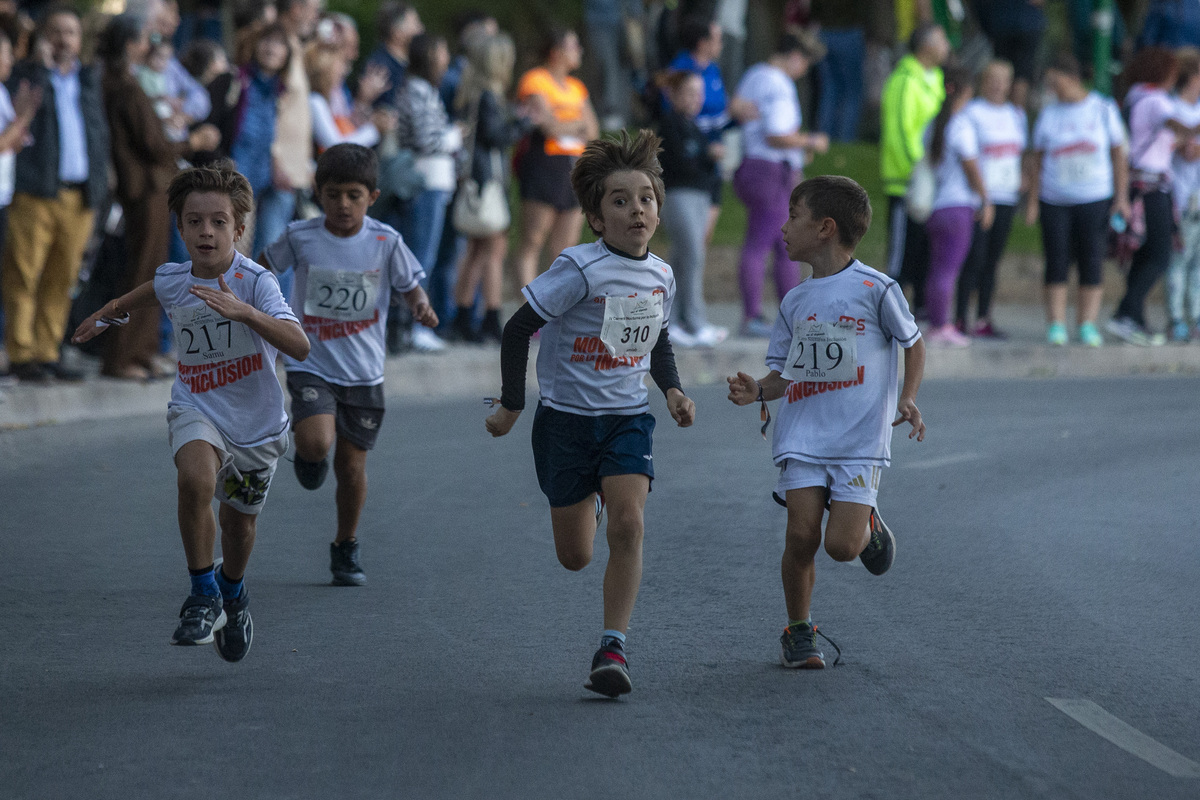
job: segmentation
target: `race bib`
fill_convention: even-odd
[[[1096,152],[1074,152],[1055,157],[1055,177],[1058,185],[1066,187],[1094,184],[1103,180],[1103,162]]]
[[[857,381],[857,351],[856,326],[854,322],[839,323],[808,321],[796,322],[793,337],[782,376],[793,381],[828,382]]]
[[[984,183],[990,194],[1007,195],[1014,195],[1018,193],[1020,186],[1020,165],[1019,156],[983,160],[983,175]]]
[[[179,363],[188,366],[197,366],[254,355],[258,350],[249,327],[243,323],[231,321],[205,305],[174,308],[170,315],[173,324]]]
[[[348,322],[364,321],[373,318],[375,314],[381,275],[380,271],[366,272],[309,268],[304,308],[304,313],[309,316]]]
[[[606,297],[604,318],[600,338],[611,356],[644,356],[649,354],[657,340],[662,327],[663,317],[663,305],[661,293],[643,297]]]

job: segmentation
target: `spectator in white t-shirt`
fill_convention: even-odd
[[[304,60],[311,91],[309,96],[312,118],[314,142],[320,152],[340,143],[358,144],[369,147],[376,145],[382,136],[396,128],[396,113],[390,109],[375,110],[368,116],[357,112],[346,103],[343,88],[350,66],[341,48],[327,44],[313,43],[306,50]]]
[[[742,335],[768,339],[773,327],[762,317],[762,293],[768,252],[774,252],[774,282],[780,300],[799,282],[799,266],[788,258],[780,228],[787,219],[790,193],[802,178],[802,169],[809,152],[827,152],[829,140],[825,134],[801,132],[801,111],[795,81],[807,72],[810,65],[824,56],[824,46],[812,35],[801,32],[795,35],[784,33],[769,60],[750,67],[738,86],[735,101],[755,107],[757,116],[746,121],[743,128],[744,158],[734,177],[734,191],[746,207],[748,216],[746,233],[739,264],[739,280],[743,304]]]
[[[1006,338],[994,327],[991,315],[991,305],[998,262],[1005,249],[1014,218],[1021,186],[1021,158],[1027,142],[1027,122],[1025,112],[1007,100],[1013,81],[1013,66],[1005,61],[998,60],[988,63],[981,76],[979,88],[981,96],[968,103],[964,114],[973,126],[979,141],[978,165],[988,197],[995,208],[992,228],[984,230],[977,220],[968,254],[958,281],[956,308],[956,327],[960,332],[981,338],[998,339]],[[978,290],[977,316],[973,327],[969,322],[970,294]]]
[[[1080,64],[1071,54],[1061,53],[1048,66],[1044,80],[1057,99],[1042,110],[1034,126],[1028,172],[1029,189],[1025,219],[1030,226],[1041,218],[1045,269],[1047,340],[1051,345],[1065,345],[1069,339],[1065,323],[1069,263],[1075,259],[1079,273],[1078,335],[1086,346],[1101,346],[1104,341],[1096,326],[1102,295],[1101,274],[1110,209],[1124,219],[1128,219],[1128,167],[1125,157],[1126,134],[1117,105],[1110,99],[1090,91],[1082,84]]]
[[[1200,338],[1200,137],[1192,137],[1183,141],[1173,156],[1171,169],[1174,204],[1182,248],[1173,254],[1167,277],[1167,305],[1171,321],[1170,334],[1174,342]],[[1175,103],[1175,118],[1186,127],[1200,124],[1200,50],[1185,48],[1179,51],[1179,75],[1176,82]]]
[[[927,338],[931,345],[966,346],[971,340],[953,326],[950,317],[950,309],[958,276],[970,248],[976,219],[982,230],[990,230],[994,217],[994,209],[984,184],[979,165],[980,151],[979,137],[974,125],[964,111],[973,96],[973,88],[966,71],[952,70],[945,75],[946,99],[928,131],[927,158],[935,166],[936,190],[931,214],[926,224],[930,242],[930,261],[926,281],[926,305],[930,326]]]

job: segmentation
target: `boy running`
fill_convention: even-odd
[[[294,267],[295,279],[290,300],[294,308],[303,309],[303,326],[312,347],[306,360],[284,359],[296,444],[294,467],[300,484],[311,491],[321,487],[329,468],[328,453],[336,442],[333,461],[336,480],[337,534],[330,548],[330,568],[334,585],[359,586],[367,581],[360,563],[356,530],[367,495],[366,457],[376,441],[384,411],[385,328],[391,294],[403,294],[416,320],[432,329],[439,322],[418,282],[425,276],[418,262],[395,229],[366,216],[367,209],[377,198],[378,161],[374,151],[352,143],[331,147],[319,157],[315,178],[317,197],[325,213],[311,220],[292,223],[282,237],[264,251],[264,262],[279,275]]]
[[[179,362],[168,410],[169,440],[178,472],[178,519],[191,580],[191,591],[180,612],[180,622],[171,639],[173,645],[212,644],[226,661],[239,662],[252,646],[253,626],[243,579],[256,536],[256,520],[263,507],[278,458],[289,448],[288,420],[274,366],[277,350],[301,361],[309,352],[309,343],[271,273],[234,250],[254,201],[248,181],[227,165],[184,170],[169,184],[168,201],[191,259],[184,264],[168,263],[158,267],[154,279],[109,303],[82,323],[73,336],[76,343],[89,340],[111,325],[127,323],[130,311],[162,305],[172,322]],[[216,523],[210,503],[214,495],[220,504],[222,566],[214,571]]]
[[[676,285],[670,266],[649,252],[648,244],[657,226],[664,191],[657,153],[661,139],[646,130],[636,136],[590,141],[571,172],[572,188],[598,241],[565,249],[550,268],[522,290],[527,301],[505,326],[501,350],[502,390],[499,407],[486,421],[487,431],[496,437],[508,434],[524,406],[529,339],[544,326],[537,364],[540,396],[532,431],[535,467],[540,487],[549,500],[555,546],[560,564],[572,571],[582,570],[591,560],[594,539],[606,501],[609,512],[607,534],[610,551],[603,589],[604,628],[585,688],[612,698],[632,691],[624,645],[641,578],[644,506],[653,480],[652,441],[653,426],[644,379],[648,371],[665,395],[670,414],[681,428],[693,424],[696,407],[681,389],[667,330]]]
[[[814,274],[784,296],[765,360],[771,372],[759,381],[744,373],[728,378],[730,400],[739,406],[761,401],[767,421],[765,402],[786,396],[774,431],[773,456],[781,471],[774,497],[787,507],[786,541],[781,570],[789,623],[783,632],[781,661],[786,668],[824,668],[809,610],[815,576],[814,558],[822,540],[821,523],[828,507],[824,549],[836,560],[844,562],[859,558],[871,573],[881,575],[892,565],[896,542],[875,507],[882,469],[890,464],[891,428],[907,421],[913,427],[908,437],[923,441],[925,427],[915,401],[924,368],[925,346],[897,282],[854,259],[855,248],[869,227],[872,212],[867,194],[855,181],[834,175],[803,180],[791,194],[788,220],[782,230],[790,259],[810,263]],[[897,347],[905,348],[904,384],[897,401]],[[899,419],[892,421],[891,408],[898,409]]]

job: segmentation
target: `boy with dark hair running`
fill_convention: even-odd
[[[294,467],[300,484],[311,491],[321,487],[329,468],[328,452],[335,446],[333,462],[336,479],[337,533],[330,547],[330,568],[335,585],[362,585],[367,581],[360,562],[356,529],[367,495],[366,456],[375,444],[384,412],[385,330],[391,293],[404,296],[416,321],[433,329],[439,321],[419,283],[425,274],[397,231],[365,214],[380,193],[377,187],[378,162],[373,150],[349,143],[330,147],[318,159],[315,179],[317,198],[325,213],[313,219],[291,223],[282,237],[265,250],[265,261],[278,274],[294,268],[291,305],[303,309],[303,326],[312,348],[305,361],[284,358],[296,440]]]
[[[249,182],[226,164],[185,170],[172,179],[167,196],[191,260],[183,264],[167,263],[158,268],[153,280],[108,303],[78,326],[73,341],[86,342],[108,327],[127,323],[130,312],[162,305],[173,324],[179,364],[168,408],[169,439],[178,473],[178,516],[192,587],[171,640],[171,645],[213,644],[223,660],[239,662],[250,649],[254,630],[243,578],[255,540],[257,515],[261,513],[279,457],[289,449],[288,418],[274,367],[277,350],[299,362],[309,353],[309,342],[270,272],[234,250],[254,201]],[[222,566],[214,570],[217,521],[210,506],[214,495],[220,504]]]
[[[767,421],[766,402],[785,397],[774,431],[773,456],[781,471],[774,497],[787,508],[786,540],[781,569],[789,622],[781,638],[781,662],[785,667],[819,669],[825,665],[810,612],[815,575],[815,556],[822,542],[822,519],[829,510],[824,536],[826,551],[838,562],[860,558],[869,571],[880,576],[892,566],[895,539],[875,507],[882,469],[890,464],[891,428],[908,421],[911,436],[923,441],[925,426],[915,402],[924,369],[925,345],[896,281],[854,259],[854,250],[870,225],[871,209],[867,193],[849,177],[823,176],[802,181],[791,194],[788,220],[782,230],[790,259],[812,265],[812,276],[785,295],[769,345],[765,364],[771,371],[760,381],[743,372],[729,378],[729,399],[739,406],[760,401]],[[897,399],[897,348],[904,347],[904,383]]]
[[[664,192],[658,158],[659,138],[646,130],[637,135],[591,141],[571,171],[572,186],[598,242],[566,248],[550,268],[522,290],[527,301],[506,325],[501,349],[502,391],[498,409],[485,421],[488,432],[497,437],[508,434],[524,406],[529,339],[544,326],[538,358],[539,400],[532,431],[535,466],[540,487],[549,500],[555,545],[560,564],[573,571],[581,570],[591,561],[594,538],[607,501],[609,558],[604,580],[604,628],[585,688],[612,698],[632,691],[625,649],[626,635],[642,572],[643,510],[653,477],[652,440],[653,425],[644,378],[648,371],[665,395],[670,413],[681,428],[693,424],[696,407],[681,389],[667,330],[676,284],[670,267],[647,249],[657,225]]]

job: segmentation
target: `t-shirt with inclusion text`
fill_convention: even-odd
[[[337,237],[326,229],[323,216],[290,224],[283,236],[265,250],[266,261],[278,274],[294,267],[295,275],[290,303],[302,315],[302,323],[311,345],[309,356],[301,363],[284,356],[286,371],[311,373],[333,384],[344,386],[371,386],[384,382],[385,330],[391,292],[403,293],[413,290],[425,274],[396,229],[367,216],[359,233],[349,237]],[[343,282],[340,289],[329,283],[309,299],[310,276],[313,270],[329,279],[332,272],[368,274],[369,282]],[[374,291],[373,309],[363,308],[360,313],[340,313],[354,308],[356,292],[367,298]]]
[[[287,434],[288,422],[282,391],[275,372],[276,349],[250,329],[254,353],[234,358],[197,365],[179,364],[168,408],[179,406],[195,409],[206,416],[231,443],[242,447],[250,447],[274,441]],[[276,278],[266,269],[236,252],[231,265],[223,276],[231,291],[241,300],[274,318],[299,322],[282,295]],[[189,292],[191,286],[206,286],[219,290],[219,281],[198,278],[191,274],[191,261],[183,263],[166,263],[155,271],[154,288],[157,299],[174,323],[193,309],[208,307],[202,300]],[[177,340],[177,351],[184,351]]]
[[[816,464],[890,465],[890,437],[898,399],[898,347],[911,347],[921,335],[897,282],[856,260],[832,276],[807,279],[784,296],[768,348],[766,367],[783,372],[797,321],[852,324],[856,328],[857,378],[835,383],[792,381],[788,386],[778,412],[773,439],[773,459],[778,464],[789,458]]]
[[[670,265],[651,253],[641,260],[615,254],[600,241],[566,248],[549,268],[521,291],[535,312],[548,321],[541,334],[537,371],[541,403],[558,410],[587,416],[640,414],[649,411],[648,394],[644,381],[649,369],[650,356],[611,356],[600,338],[605,316],[606,297],[651,297],[662,295],[662,330],[668,327],[676,283]],[[659,330],[652,334],[657,341]]]

